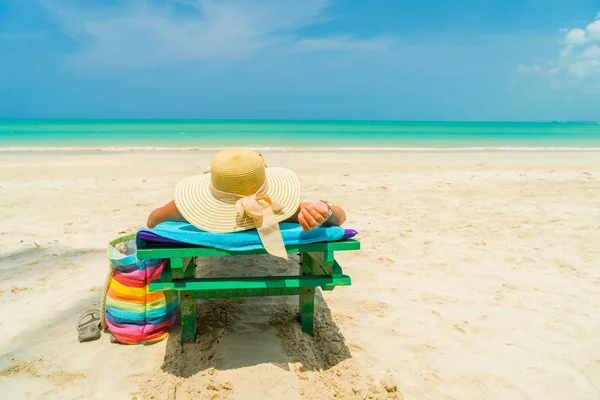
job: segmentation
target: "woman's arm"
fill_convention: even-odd
[[[322,201],[316,202],[302,202],[295,214],[286,221],[289,222],[296,222],[300,224],[305,231],[309,231],[320,226],[340,226],[346,221],[346,215],[343,209],[335,205],[331,205],[332,210],[332,214],[329,219],[325,220],[329,214],[329,210],[327,204]],[[152,211],[147,220],[147,227],[152,228],[161,223],[167,221],[172,221],[187,222],[180,213],[177,208],[173,200],[165,205]]]
[[[160,223],[167,221],[174,221],[185,222],[185,220],[178,210],[173,200],[162,207],[156,209],[152,211],[148,218],[147,223],[148,228],[153,228]]]

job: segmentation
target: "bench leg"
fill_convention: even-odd
[[[303,293],[299,295],[299,321],[301,325],[302,331],[311,335],[313,334],[314,328],[314,307],[315,287],[311,288],[305,288]],[[299,262],[300,275],[308,275],[312,273],[312,269],[310,263],[310,259],[306,253],[300,253],[300,264]]]
[[[314,328],[314,310],[315,288],[305,288],[304,293],[299,296],[300,323],[301,325],[302,331],[311,335],[313,334]]]
[[[182,301],[181,305],[182,335],[182,342],[194,342],[196,338],[196,300],[192,298],[191,294],[188,292],[182,292],[180,297]],[[186,267],[184,274],[185,278],[195,278],[195,258],[184,259],[182,263],[184,267]]]
[[[196,300],[192,298],[191,293],[185,291],[181,293],[180,299],[182,299],[181,304],[182,335],[182,340],[184,343],[189,342],[194,342],[196,338]]]

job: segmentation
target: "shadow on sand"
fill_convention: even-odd
[[[290,364],[299,363],[305,371],[326,370],[351,357],[351,353],[324,300],[321,291],[317,289],[315,297],[315,324],[314,337],[302,332],[299,320],[298,296],[197,300],[197,342],[181,344],[181,329],[179,320],[168,338],[162,370],[175,376],[187,378],[209,369],[225,370],[270,363],[286,370],[290,370]],[[261,274],[266,276],[270,272],[294,274],[299,265],[289,262],[284,262],[263,256],[250,256],[236,262],[235,268],[231,266],[231,258],[223,260],[214,259],[211,264],[197,267],[197,276],[226,276],[234,271],[239,276],[241,271],[248,276]]]

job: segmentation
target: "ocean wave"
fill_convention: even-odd
[[[266,146],[260,147],[242,146],[257,151],[284,152],[329,152],[333,151],[350,152],[471,152],[505,151],[510,152],[600,152],[600,147],[545,146],[483,146],[461,147],[359,147],[347,146],[343,147],[335,146],[310,147],[304,146],[282,146],[278,147]],[[160,151],[221,151],[231,146],[215,147],[167,147],[139,146],[110,146],[78,147],[74,146],[66,147],[38,146],[31,147],[17,146],[0,147],[0,152],[137,152]]]

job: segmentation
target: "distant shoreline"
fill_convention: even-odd
[[[304,118],[295,119],[293,118],[63,118],[59,117],[45,118],[4,118],[0,117],[0,122],[32,121],[41,122],[114,122],[118,123],[129,122],[139,122],[166,123],[182,122],[189,123],[245,123],[243,122],[255,123],[342,123],[346,122],[351,123],[393,123],[454,124],[567,124],[600,124],[600,120],[571,120],[566,121],[550,120],[519,120],[515,121],[489,120],[442,120],[396,119],[351,119],[321,118],[312,119]]]
[[[290,123],[347,123],[351,124],[358,123],[368,123],[415,124],[596,124],[600,125],[600,121],[591,120],[587,121],[583,120],[571,120],[565,121],[549,120],[519,120],[515,121],[489,120],[418,120],[384,119],[270,119],[264,119],[260,118],[256,119],[248,118],[225,119],[179,118],[0,118],[0,123],[5,122],[13,123],[16,122],[65,123],[88,123],[92,122],[101,123],[122,123],[126,122],[139,123],[201,123],[222,123],[226,124],[231,123],[279,123],[283,124]]]
[[[89,151],[212,150],[235,146],[250,147],[265,151],[374,151],[479,151],[483,150],[518,151],[579,150],[600,149],[600,125],[593,123],[502,123],[402,122],[379,121],[375,122],[343,121],[235,121],[133,120],[0,120],[0,149],[24,151],[43,149],[75,151],[84,149]]]
[[[440,153],[463,152],[600,152],[600,147],[550,146],[492,146],[454,147],[450,146],[446,147],[365,147],[353,146],[339,147],[335,146],[303,147],[299,146],[289,147],[240,146],[256,151],[273,152],[398,152],[431,152]],[[54,152],[175,152],[212,152],[222,150],[232,146],[191,147],[149,146],[80,146],[59,147],[37,146],[24,147],[12,146],[0,147],[0,153]]]

